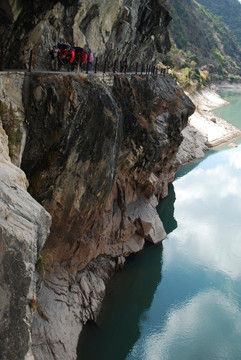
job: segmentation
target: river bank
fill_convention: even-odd
[[[241,129],[234,126],[225,120],[215,115],[212,110],[230,104],[217,93],[220,88],[237,89],[241,90],[241,85],[235,85],[224,83],[219,86],[213,85],[208,88],[192,93],[187,94],[196,106],[196,111],[189,119],[187,127],[182,132],[184,139],[179,149],[177,156],[178,161],[182,164],[186,163],[194,159],[203,157],[206,151],[211,148],[225,143],[237,138],[241,137]]]

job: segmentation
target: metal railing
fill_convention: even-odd
[[[121,73],[125,74],[132,73],[142,75],[160,75],[160,74],[164,75],[168,73],[169,69],[168,67],[161,67],[150,64],[138,63],[139,62],[133,63],[129,65],[126,63],[121,65],[116,59],[113,64],[108,62],[108,58],[105,58],[101,67],[98,57],[96,57],[94,62],[92,66],[93,70],[92,69],[93,73],[98,73],[102,72],[103,74],[110,73]],[[75,70],[77,74],[85,72],[87,75],[90,71],[90,67],[89,58],[88,58],[86,63],[82,65],[80,62],[80,57],[78,57],[77,65],[75,67],[73,71]],[[29,50],[29,55],[28,67],[27,71],[30,72],[38,70],[33,68],[33,61],[34,55],[33,50]],[[3,46],[0,46],[0,71],[4,71],[4,60],[6,53]],[[61,65],[58,71],[62,68],[66,68],[66,71],[70,71],[69,68],[72,65],[67,63],[68,64],[61,64]],[[45,57],[44,60],[47,61],[47,57]],[[119,64],[119,69],[117,68]]]

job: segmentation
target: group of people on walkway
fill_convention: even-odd
[[[51,57],[51,70],[56,71],[60,70],[62,66],[66,66],[68,71],[71,70],[73,71],[76,68],[83,72],[83,65],[86,64],[86,71],[88,70],[93,71],[94,67],[94,56],[91,50],[89,50],[89,53],[84,49],[80,47],[72,47],[67,44],[59,44],[53,46],[49,53]],[[168,73],[168,68],[160,67],[160,65],[154,66],[148,66],[144,69],[142,64],[141,67],[141,72],[152,73],[154,74],[158,72],[162,74]],[[127,58],[123,58],[120,62],[120,67],[119,69],[120,73],[127,73],[128,63]],[[115,61],[114,68],[113,72],[115,72],[117,61]],[[136,68],[135,70],[137,74],[138,63],[136,63]],[[97,64],[97,60],[96,58],[95,70],[96,72]],[[103,72],[105,72],[106,64],[105,60],[104,68]]]
[[[57,43],[59,44],[53,46],[53,47],[49,52],[49,54],[51,58],[51,70],[56,71],[60,70],[62,66],[63,66],[67,65],[68,71],[71,66],[71,70],[75,70],[73,69],[78,66],[81,68],[86,62],[89,64],[89,70],[93,70],[94,58],[94,56],[90,49],[89,54],[82,48],[80,47],[71,47],[70,45],[66,44],[61,44]]]

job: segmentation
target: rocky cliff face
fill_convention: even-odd
[[[64,1],[49,0],[48,2],[24,0],[26,1],[15,1],[5,0],[0,4],[0,16],[1,20],[0,33],[5,55],[4,64],[5,68],[27,68],[31,49],[33,52],[33,67],[39,69],[45,69],[49,67],[49,61],[48,50],[57,42],[83,47],[87,50],[91,49],[98,58],[101,65],[108,58],[108,66],[113,66],[114,61],[127,57],[129,63],[142,62],[150,64],[155,64],[163,53],[170,49],[170,43],[167,30],[167,26],[171,19],[163,4],[164,0],[120,0],[110,1],[106,0],[76,1],[72,0]]]
[[[51,269],[45,276],[39,294],[39,300],[42,305],[41,313],[36,312],[33,327],[33,349],[36,359],[51,359],[58,354],[58,359],[74,359],[78,336],[82,326],[88,319],[95,319],[104,295],[106,283],[116,268],[123,263],[126,256],[143,248],[145,240],[157,243],[164,239],[166,234],[155,209],[158,197],[167,196],[167,184],[172,180],[178,166],[175,156],[182,139],[181,132],[194,108],[192,104],[170,76],[147,77],[115,75],[113,79],[113,86],[107,86],[95,76],[55,75],[44,77],[40,75],[32,75],[25,78],[25,102],[27,137],[22,163],[22,167],[26,173],[30,183],[30,192],[52,215],[53,222],[50,235],[45,245],[45,252],[52,255]]]
[[[96,75],[80,76],[64,74],[43,76],[42,74],[6,73],[1,75],[2,93],[2,107],[1,118],[9,135],[10,147],[16,150],[12,161],[21,162],[30,183],[29,192],[51,213],[53,220],[50,235],[43,251],[40,264],[37,297],[33,305],[35,312],[32,330],[32,348],[36,359],[75,359],[79,332],[86,321],[97,316],[105,291],[106,284],[116,269],[120,267],[130,253],[139,251],[144,245],[145,240],[157,243],[165,237],[165,231],[156,212],[157,198],[166,195],[168,182],[172,180],[178,165],[175,156],[182,137],[180,133],[194,109],[193,105],[170,76],[131,76],[117,75],[107,78],[109,85]],[[25,262],[30,263],[29,286],[34,289],[32,281],[34,265],[47,232],[49,221],[42,209],[35,213],[35,201],[26,210],[35,225],[36,232],[24,236],[34,242],[28,252],[22,247],[18,247],[19,256],[32,257]],[[2,194],[4,212],[1,227],[5,231],[2,243],[8,238],[6,234],[10,228],[8,223],[13,210],[6,208],[12,206]],[[30,340],[29,331],[24,339],[15,335],[15,344],[22,344],[18,359],[22,359]],[[27,310],[35,293],[25,285],[26,293],[21,298]],[[13,287],[13,281],[26,281],[22,266],[18,273],[19,280],[14,271],[9,278]],[[1,284],[6,287],[5,273],[12,267],[7,262]],[[22,204],[22,200],[15,196],[14,204]],[[16,233],[16,242],[20,242],[21,235]],[[13,86],[19,91],[11,95]],[[9,123],[13,124],[14,132],[9,128]],[[20,288],[16,287],[16,297]],[[29,315],[28,324],[32,321]],[[5,312],[6,317],[12,317]],[[22,313],[18,314],[22,320]],[[12,347],[13,354],[16,349]]]
[[[30,347],[31,341],[31,322],[33,309],[35,305],[36,293],[36,287],[34,279],[35,267],[41,250],[49,232],[51,220],[50,215],[31,197],[27,191],[28,182],[25,175],[22,170],[11,163],[8,151],[8,140],[5,132],[2,127],[2,120],[7,121],[18,122],[19,109],[21,106],[21,98],[18,96],[21,91],[21,85],[12,96],[10,90],[13,84],[8,78],[1,76],[0,92],[2,101],[1,106],[0,135],[0,305],[0,353],[1,359],[23,359]],[[14,119],[10,118],[15,114]]]
[[[7,354],[7,342],[2,343],[4,358],[23,359],[29,347],[31,316],[27,317],[28,301],[29,297],[34,314],[32,329],[32,350],[36,360],[75,359],[78,337],[84,322],[96,319],[104,295],[106,284],[116,269],[123,265],[126,256],[143,248],[145,241],[157,243],[165,238],[165,231],[156,211],[157,200],[167,195],[167,187],[174,177],[178,164],[176,154],[182,139],[181,131],[187,123],[188,116],[194,111],[194,106],[170,76],[107,75],[90,75],[30,73],[5,73],[0,75],[2,89],[1,96],[0,117],[8,137],[11,160],[25,171],[29,182],[29,192],[52,216],[51,232],[40,255],[40,250],[47,235],[50,219],[46,212],[27,194],[21,219],[14,224],[16,244],[21,243],[21,247],[14,247],[10,236],[9,216],[5,209],[10,206],[10,213],[23,203],[19,197],[12,198],[3,195],[3,210],[1,229],[5,229],[2,245],[9,238],[10,249],[5,249],[5,253],[18,254],[19,265],[7,280],[6,271],[12,268],[8,262],[2,272],[1,287],[9,282],[11,290],[8,297],[20,298],[22,302],[14,308],[19,309],[18,317],[14,317],[4,310],[4,315],[16,324],[21,323],[27,324],[22,340],[18,329],[13,352]],[[108,57],[110,63],[127,55],[130,61],[157,62],[161,53],[166,51],[170,46],[166,26],[170,18],[161,0],[78,1],[40,2],[5,0],[0,6],[3,21],[0,30],[4,40],[4,65],[10,68],[27,66],[30,48],[34,50],[33,67],[38,69],[47,67],[46,58],[49,45],[57,41],[70,43],[92,49],[102,62]],[[33,272],[38,256],[37,298],[32,296]],[[19,221],[23,229],[26,218],[34,224],[24,236],[18,233]],[[14,329],[4,322],[9,334]],[[13,97],[13,88],[18,90],[17,95]],[[9,299],[3,298],[7,308]],[[16,281],[23,285],[19,290]],[[26,242],[31,244],[26,250]],[[34,203],[28,207],[30,200]],[[7,185],[4,179],[3,188]]]

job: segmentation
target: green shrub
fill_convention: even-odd
[[[46,272],[48,272],[52,263],[53,263],[53,258],[51,254],[46,250],[42,250],[40,253],[40,255],[38,261],[36,265],[36,267],[39,273],[42,280],[45,278]]]
[[[186,68],[190,68],[191,67],[190,63],[189,63],[185,61],[185,62],[182,63],[180,67],[181,69]]]

